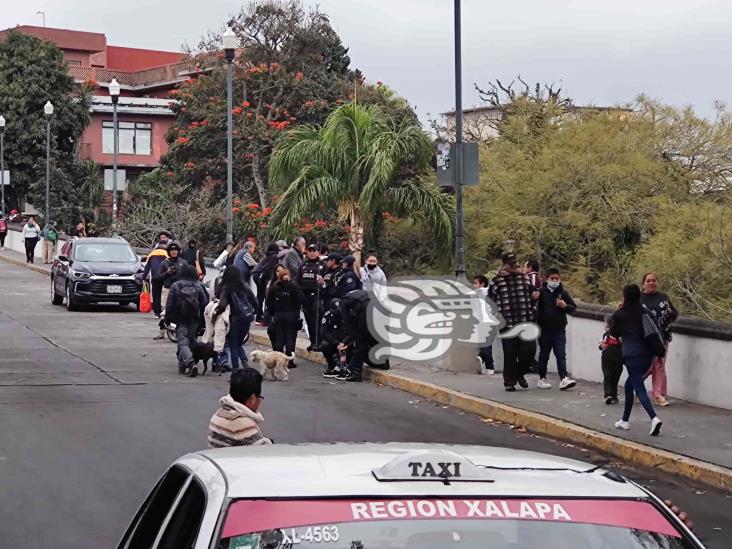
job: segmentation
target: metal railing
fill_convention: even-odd
[[[187,60],[181,62],[139,71],[129,71],[96,67],[68,66],[69,74],[78,82],[94,82],[98,84],[107,84],[115,78],[121,86],[138,87],[145,87],[163,83],[181,80],[185,79],[191,71],[197,70],[196,62],[192,60]]]

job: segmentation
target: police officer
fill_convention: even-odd
[[[326,257],[325,262],[326,270],[323,275],[324,286],[323,293],[323,303],[328,304],[332,298],[333,299],[338,297],[336,284],[342,272],[341,266],[342,256],[337,253],[331,253]]]
[[[307,260],[300,266],[297,281],[305,296],[306,302],[305,315],[311,344],[308,348],[308,351],[317,350],[319,341],[318,335],[320,316],[322,312],[322,296],[321,292],[323,283],[323,275],[326,269],[320,258],[319,247],[315,244],[309,244],[306,249]]]
[[[341,270],[336,279],[336,296],[342,298],[351,291],[363,289],[358,270],[356,259],[353,255],[348,255],[343,258]]]
[[[330,378],[334,378],[347,369],[347,350],[339,351],[338,346],[346,341],[347,337],[347,329],[343,320],[341,309],[341,302],[338,298],[327,301],[328,307],[321,322],[321,329],[319,333],[320,341],[320,350],[323,354],[327,363],[327,368],[323,374],[323,377]]]

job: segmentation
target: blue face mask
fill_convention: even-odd
[[[557,281],[549,281],[547,282],[547,286],[550,290],[554,290],[558,288],[561,282]]]

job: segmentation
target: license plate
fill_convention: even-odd
[[[122,286],[120,285],[108,285],[107,288],[107,293],[110,294],[121,294],[122,292]]]

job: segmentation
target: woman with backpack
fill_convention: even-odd
[[[58,236],[56,225],[52,220],[44,228],[41,234],[43,241],[43,263],[46,264],[53,263],[55,258],[55,254]]]
[[[624,287],[623,292],[624,300],[622,305],[612,316],[609,323],[610,333],[613,337],[621,339],[623,360],[628,372],[628,378],[625,383],[625,392],[624,411],[621,419],[614,424],[617,429],[630,430],[629,421],[633,405],[635,392],[651,420],[650,436],[655,436],[660,433],[662,422],[656,413],[647,393],[644,382],[644,375],[650,367],[653,357],[653,352],[647,344],[643,317],[646,313],[641,303],[641,290],[636,284],[629,284]]]
[[[213,315],[213,323],[229,307],[229,322],[228,345],[231,358],[231,366],[232,370],[248,366],[248,360],[243,345],[254,318],[257,305],[256,298],[251,290],[244,284],[241,271],[236,266],[229,266],[223,273],[221,282],[219,302]]]

